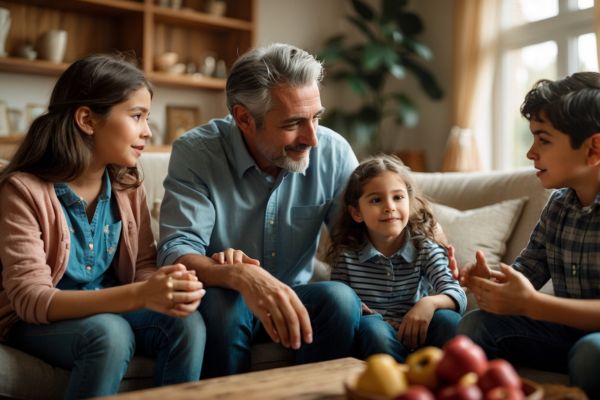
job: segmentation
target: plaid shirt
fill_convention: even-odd
[[[464,313],[466,306],[466,296],[463,290],[453,278],[448,267],[448,260],[446,251],[443,247],[428,240],[423,241],[419,250],[415,247],[409,235],[401,249],[389,258],[380,253],[369,241],[362,250],[357,252],[351,251],[341,254],[332,270],[331,279],[343,282],[353,288],[361,300],[375,312],[382,314],[385,320],[393,324],[400,323],[405,314],[423,297],[432,294],[445,294],[455,301],[457,312]]]
[[[513,263],[513,267],[524,274],[532,283],[536,289],[541,288],[548,280],[552,279],[555,296],[567,298],[594,299],[600,298],[600,193],[590,206],[582,207],[574,190],[566,188],[554,192],[545,207],[526,247]]]

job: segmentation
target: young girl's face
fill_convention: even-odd
[[[106,117],[97,121],[94,125],[93,139],[94,143],[94,161],[99,165],[105,165],[112,164],[127,167],[135,166],[144,149],[147,140],[152,136],[148,124],[148,116],[151,104],[151,96],[148,90],[144,87],[133,92],[126,101],[113,106]]]
[[[364,222],[367,228],[369,236],[374,243],[380,240],[403,239],[403,232],[409,220],[409,198],[407,186],[399,174],[389,171],[385,171],[379,175],[373,178],[364,185],[362,193],[358,201],[358,208],[348,207],[352,217],[358,223]]]

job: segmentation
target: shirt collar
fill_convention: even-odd
[[[67,183],[63,182],[59,182],[54,184],[55,192],[58,198],[60,198],[65,206],[70,206],[80,201],[81,199],[70,187]],[[107,169],[105,169],[103,176],[103,180],[101,192],[99,196],[99,200],[106,200],[110,199],[111,195],[112,187]]]
[[[570,188],[567,188],[567,192],[564,198],[564,202],[565,206],[584,213],[588,213],[599,206],[600,206],[600,192],[596,195],[593,202],[588,206],[583,207],[574,189]]]
[[[406,235],[404,243],[398,251],[389,257],[385,256],[375,248],[369,239],[367,239],[367,242],[363,248],[359,252],[358,257],[358,261],[361,263],[377,258],[384,257],[382,258],[389,259],[400,258],[406,262],[410,263],[414,261],[416,257],[416,250],[412,241],[411,236],[408,230],[406,230]]]

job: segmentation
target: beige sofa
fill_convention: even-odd
[[[506,238],[496,236],[493,240],[499,243],[500,249],[488,248],[485,252],[498,253],[503,261],[510,262],[526,244],[528,237],[547,198],[549,193],[541,187],[532,170],[524,170],[515,172],[453,173],[414,173],[417,184],[434,202],[459,210],[473,210],[463,213],[447,208],[437,210],[447,219],[447,225],[442,224],[450,240],[463,238],[462,243],[467,243],[470,237],[477,246],[486,244],[486,233],[478,229],[483,226],[494,225],[492,231],[504,229]],[[52,367],[45,362],[4,345],[0,345],[0,398],[44,399],[62,397],[68,376],[68,371]],[[146,153],[141,160],[150,209],[156,209],[163,195],[162,181],[166,174],[169,154],[164,153]],[[290,363],[292,353],[276,345],[269,344],[252,347],[252,369],[262,369],[285,365]],[[136,356],[129,369],[120,389],[129,390],[151,386],[153,360]],[[566,383],[566,375],[521,369],[523,375],[541,382]],[[517,204],[511,203],[489,208],[480,208],[507,200],[525,198]],[[514,230],[505,228],[513,218]],[[452,228],[459,228],[458,232],[452,232]],[[506,242],[506,248],[502,249],[502,242]]]

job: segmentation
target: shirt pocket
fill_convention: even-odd
[[[297,256],[301,256],[303,252],[307,251],[314,242],[316,247],[316,239],[318,235],[326,213],[330,206],[330,202],[326,202],[316,205],[291,207],[291,219],[292,235],[290,240]]]

